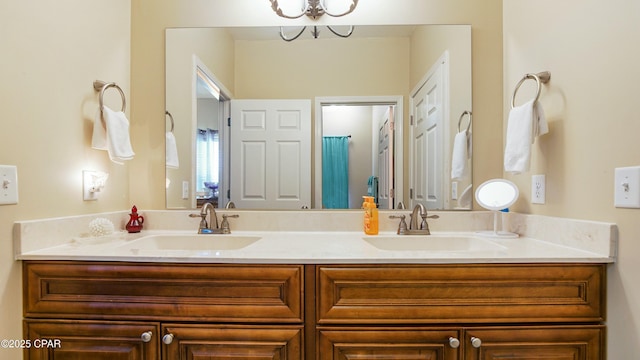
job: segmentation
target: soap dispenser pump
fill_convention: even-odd
[[[372,196],[363,196],[364,201],[362,207],[364,210],[364,230],[365,234],[370,235],[378,235],[378,230],[379,222],[377,205],[376,205]]]
[[[137,211],[137,207],[134,205],[131,210],[129,222],[126,225],[126,230],[130,233],[137,233],[141,231],[143,226],[144,218],[143,216],[138,215]]]

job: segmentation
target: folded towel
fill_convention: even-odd
[[[120,111],[116,112],[103,105],[102,110],[102,118],[99,110],[94,121],[94,126],[92,140],[92,148],[107,151],[111,160],[115,163],[122,164],[122,161],[131,160],[135,154],[132,149],[129,136],[129,122],[124,113]]]
[[[368,179],[367,195],[370,196],[374,197],[374,201],[377,205],[378,201],[378,190],[379,192],[378,185],[378,177],[371,175]]]
[[[172,132],[166,132],[166,143],[165,141],[166,149],[166,168],[179,169],[179,162],[177,146],[175,137]]]
[[[530,164],[531,146],[534,142],[536,137],[548,133],[548,128],[542,108],[538,102],[532,100],[522,105],[514,108],[510,111],[507,126],[506,143],[504,155],[504,168],[506,172],[519,173],[528,171]]]
[[[470,132],[466,130],[460,132],[454,137],[454,141],[452,153],[451,178],[454,180],[458,180],[468,175],[469,171],[469,160],[471,156],[471,139]]]

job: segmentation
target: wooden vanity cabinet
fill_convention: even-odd
[[[435,265],[375,265],[317,266],[317,275],[317,335],[320,360],[400,358],[450,360],[529,360],[546,359],[588,360],[605,359],[605,328],[603,324],[605,311],[605,266],[600,264],[493,264]]]
[[[60,340],[60,347],[54,348],[25,349],[25,359],[125,359],[129,360],[154,359],[173,360],[177,359],[242,358],[255,357],[270,358],[303,359],[304,287],[304,267],[300,265],[262,265],[190,264],[49,261],[25,261],[23,267],[24,292],[23,297],[25,339],[47,338]]]
[[[25,348],[25,359],[234,359],[382,360],[386,359],[443,360],[605,360],[605,264],[544,264],[302,265],[256,265],[48,261],[25,261],[23,265],[24,297],[24,339],[59,339],[61,347]]]

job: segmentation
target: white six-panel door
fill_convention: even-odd
[[[394,186],[393,181],[394,176],[393,173],[394,165],[393,163],[394,155],[393,151],[394,147],[393,141],[394,137],[394,124],[393,107],[389,106],[380,120],[378,124],[378,162],[379,194],[379,209],[388,209],[393,208],[394,199],[393,198],[393,190]]]
[[[298,209],[311,206],[311,100],[231,100],[230,198],[238,208],[253,209]]]
[[[442,209],[444,205],[443,182],[443,162],[446,157],[443,144],[444,132],[445,80],[444,63],[440,61],[431,68],[426,80],[411,97],[411,108],[413,120],[411,127],[411,147],[412,167],[410,183],[413,194],[411,198],[411,206],[421,203],[428,209]]]

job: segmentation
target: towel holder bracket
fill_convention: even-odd
[[[532,73],[528,73],[523,76],[517,84],[512,95],[511,102],[511,108],[515,108],[515,99],[517,92],[524,81],[528,79],[532,79],[536,81],[537,85],[537,90],[535,98],[534,103],[538,101],[541,93],[541,88],[542,84],[546,84],[550,81],[551,75],[549,71],[542,71],[544,72]]]
[[[465,110],[460,116],[458,122],[458,132],[461,132],[461,124],[463,119],[465,115],[468,115],[469,119],[466,129],[467,133],[470,130],[472,122],[472,112],[467,110]]]
[[[167,110],[165,110],[165,116],[168,116],[170,120],[171,125],[170,132],[172,132],[174,131],[175,123],[172,114]]]
[[[109,84],[109,83],[99,80],[95,80],[93,83],[94,90],[97,91],[101,91],[103,87]]]
[[[551,75],[549,71],[544,71],[536,74],[535,74],[540,80],[543,84],[545,84],[549,82],[551,77]],[[532,75],[531,73],[530,75]]]
[[[100,111],[102,111],[102,106],[104,105],[103,100],[104,93],[107,89],[111,87],[115,87],[119,92],[121,96],[122,102],[122,112],[125,112],[126,108],[126,98],[124,93],[122,89],[114,82],[109,83],[99,80],[95,80],[93,83],[94,90],[100,92],[99,97]]]

